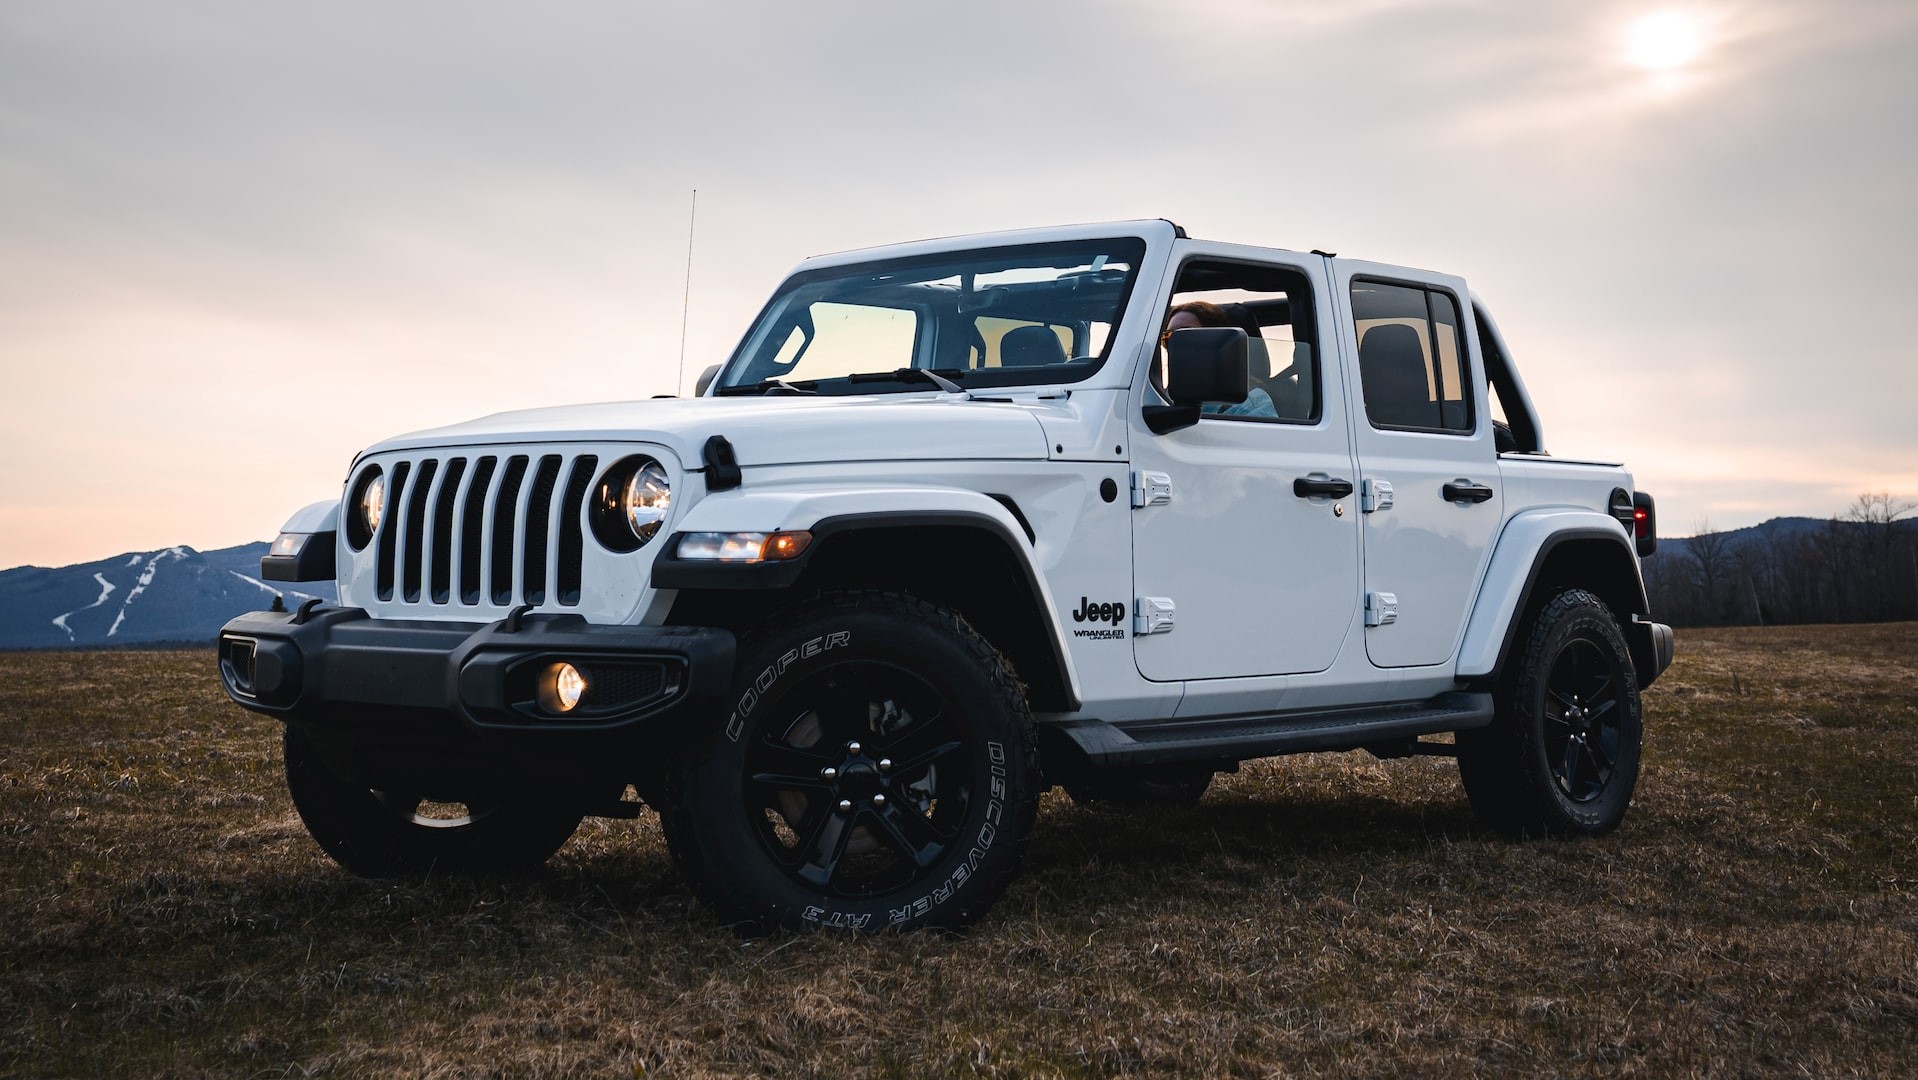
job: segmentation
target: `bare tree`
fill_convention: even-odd
[[[1777,621],[1779,604],[1778,589],[1778,553],[1776,543],[1759,538],[1740,546],[1738,553],[1739,568],[1745,583],[1745,591],[1749,596],[1751,617],[1761,626]]]
[[[1695,535],[1687,541],[1686,550],[1695,564],[1694,583],[1702,595],[1701,612],[1707,622],[1721,622],[1726,612],[1725,586],[1737,570],[1737,552],[1730,536],[1712,528],[1709,518],[1700,517],[1694,524]]]
[[[1861,493],[1850,508],[1840,515],[1842,519],[1880,528],[1888,531],[1898,519],[1918,509],[1918,502],[1896,498],[1888,493]]]
[[[1857,574],[1858,599],[1862,617],[1879,619],[1892,618],[1911,610],[1905,601],[1913,593],[1903,580],[1909,559],[1905,544],[1900,543],[1899,519],[1918,509],[1918,503],[1896,498],[1888,493],[1864,493],[1837,519],[1861,527],[1854,530],[1854,564]]]

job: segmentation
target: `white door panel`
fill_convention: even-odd
[[[1170,481],[1170,499],[1132,511],[1136,598],[1159,598],[1174,604],[1173,629],[1132,638],[1138,670],[1150,681],[1196,680],[1316,672],[1333,666],[1359,603],[1359,519],[1356,495],[1302,497],[1294,492],[1295,479],[1315,476],[1356,483],[1343,385],[1334,375],[1335,361],[1321,361],[1321,419],[1311,424],[1208,417],[1184,429],[1157,435],[1144,427],[1133,407],[1132,466],[1136,472],[1163,473]],[[1331,329],[1335,321],[1327,299],[1322,258],[1261,253],[1258,261],[1297,270],[1312,283],[1316,325]],[[1245,251],[1192,243],[1187,249],[1193,256],[1224,255],[1246,262]],[[1140,384],[1139,401],[1159,401],[1155,392]],[[1160,304],[1169,301],[1172,283],[1166,282]]]
[[[1164,597],[1176,604],[1174,630],[1133,639],[1139,670],[1151,680],[1201,679],[1318,671],[1330,666],[1337,654],[1358,593],[1357,524],[1352,496],[1340,501],[1344,513],[1336,515],[1330,498],[1301,499],[1293,492],[1293,479],[1314,474],[1352,480],[1351,459],[1339,424],[1304,427],[1204,419],[1195,427],[1157,437],[1144,452],[1135,449],[1135,464],[1167,473],[1173,482],[1170,502],[1133,511],[1136,596]]]
[[[1364,513],[1364,591],[1397,601],[1394,620],[1366,628],[1367,655],[1381,668],[1442,664],[1454,656],[1501,518],[1503,502],[1483,367],[1470,321],[1470,301],[1463,281],[1447,276],[1335,259],[1338,328],[1361,480],[1391,485],[1391,506]],[[1448,301],[1457,332],[1448,343],[1446,324],[1439,320],[1437,339],[1444,357],[1435,364],[1433,338],[1426,336],[1418,391],[1434,396],[1432,428],[1463,427],[1457,431],[1408,430],[1414,422],[1392,414],[1383,403],[1394,387],[1381,374],[1391,357],[1386,347],[1370,351],[1355,322],[1352,289],[1356,277],[1371,290],[1428,290],[1441,311]],[[1366,333],[1389,327],[1416,345],[1419,336],[1397,331],[1390,316],[1390,302],[1372,299],[1359,315]],[[1376,363],[1370,379],[1362,370],[1369,357]],[[1376,396],[1368,411],[1367,388]],[[1454,401],[1446,402],[1448,377]],[[1430,334],[1431,319],[1418,334]]]

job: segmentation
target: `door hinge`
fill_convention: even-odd
[[[1172,631],[1175,621],[1175,604],[1170,598],[1158,597],[1138,597],[1135,604],[1133,626],[1134,636],[1142,636]]]
[[[1131,506],[1137,508],[1170,503],[1172,495],[1172,482],[1169,474],[1162,472],[1139,470],[1133,472],[1131,478]]]
[[[1387,625],[1397,622],[1398,611],[1396,594],[1384,592],[1367,592],[1365,599],[1365,626],[1370,627]]]
[[[1361,481],[1360,492],[1361,510],[1366,513],[1392,509],[1394,502],[1394,489],[1389,481],[1368,478]]]

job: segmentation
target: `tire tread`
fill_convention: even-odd
[[[1023,684],[1016,678],[1007,659],[957,613],[910,595],[870,589],[825,592],[773,613],[741,639],[737,656],[750,657],[774,634],[801,621],[827,618],[835,613],[867,616],[881,612],[923,623],[950,635],[975,661],[1016,719],[1017,745],[1007,752],[1020,754],[1035,791],[1043,790],[1037,730],[1031,719]],[[672,860],[698,900],[729,924],[749,933],[771,932],[783,924],[754,898],[728,889],[696,837],[686,796],[686,776],[704,757],[704,741],[695,737],[667,771],[659,817]],[[953,915],[911,925],[934,925],[955,929],[965,926],[1003,892],[1018,871],[1036,821],[1037,799],[1010,800],[998,836],[1013,847],[1011,858],[990,861],[991,870],[973,874],[969,887],[977,902],[945,914]]]

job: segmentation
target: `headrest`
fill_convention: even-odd
[[[1004,334],[999,345],[1000,366],[1006,368],[1023,368],[1065,363],[1068,358],[1057,334],[1047,326],[1029,325],[1015,328]]]
[[[1272,368],[1269,351],[1263,338],[1263,331],[1255,312],[1244,303],[1230,303],[1221,306],[1231,325],[1244,330],[1248,336],[1249,374],[1256,383],[1272,377]]]
[[[1401,323],[1390,323],[1371,327],[1361,339],[1359,351],[1363,392],[1368,416],[1376,423],[1399,426],[1432,427],[1439,424],[1438,412],[1432,401],[1422,340],[1419,330]]]
[[[1255,313],[1247,305],[1240,303],[1229,303],[1222,306],[1222,310],[1230,321],[1229,324],[1244,329],[1250,339],[1260,339],[1263,335],[1263,331]]]

